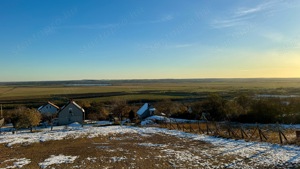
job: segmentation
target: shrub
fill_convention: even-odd
[[[32,132],[33,127],[37,126],[40,123],[41,119],[41,114],[35,109],[31,109],[23,107],[20,107],[15,109],[9,114],[9,118],[10,118],[13,125],[16,130],[22,128],[30,128],[31,132]]]

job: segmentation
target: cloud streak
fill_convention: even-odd
[[[275,12],[275,6],[278,6],[281,1],[282,0],[277,1],[270,1],[264,2],[255,6],[256,7],[245,7],[239,8],[231,13],[234,13],[232,14],[228,17],[221,19],[217,19],[212,22],[211,26],[214,28],[227,28],[237,26],[246,25],[249,20],[254,18],[257,17],[257,14],[264,13]]]
[[[56,29],[109,29],[117,27],[121,24],[117,23],[99,24],[101,23],[97,24],[91,24],[73,25],[64,25],[57,27],[54,28]],[[126,23],[129,24],[134,24],[132,25],[139,24],[151,24],[162,23],[170,21],[174,19],[175,18],[171,15],[167,15],[155,20],[151,20],[145,21],[136,22]]]
[[[241,8],[236,11],[235,12],[235,17],[239,17],[251,15],[255,15],[257,13],[262,12],[268,10],[269,10],[275,5],[276,1],[272,2],[265,2],[256,6],[252,8]]]
[[[84,24],[80,25],[68,25],[57,27],[55,28],[58,29],[106,29],[113,28],[119,25],[117,24]]]
[[[167,15],[163,16],[157,19],[153,20],[147,20],[134,23],[132,24],[152,24],[161,23],[168,22],[174,19],[173,15]]]
[[[247,20],[253,17],[234,17],[232,18],[220,20],[214,20],[211,25],[212,25],[213,28],[226,28],[235,26],[239,26],[245,24],[245,20]]]

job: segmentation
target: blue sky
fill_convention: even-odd
[[[0,5],[0,60],[0,81],[65,80],[90,79],[149,79],[172,78],[244,78],[267,77],[300,77],[300,1],[296,0],[285,1],[281,0],[264,1],[258,0],[241,0],[216,1],[192,0],[188,1],[178,0],[154,0],[150,1],[128,0],[112,0],[92,1],[66,0],[62,1],[54,0],[1,0]]]

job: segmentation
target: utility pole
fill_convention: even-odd
[[[2,105],[1,103],[1,114],[0,119],[4,118],[3,117],[2,106]]]
[[[1,132],[1,128],[4,124],[4,120],[2,110],[2,103],[1,105],[1,110],[0,123],[0,134]]]

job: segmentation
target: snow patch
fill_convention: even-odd
[[[123,161],[127,159],[126,157],[112,157],[111,159],[111,163],[112,161],[113,163]]]
[[[36,133],[27,133],[11,134],[11,132],[0,135],[0,144],[5,144],[10,145],[27,143],[28,144],[36,142],[54,140],[60,140],[66,138],[72,138],[74,139],[82,137],[93,138],[93,137],[123,134],[137,134],[141,137],[154,134],[161,134],[173,136],[181,138],[204,142],[212,144],[212,148],[205,150],[191,146],[190,152],[197,151],[203,151],[210,160],[214,156],[221,156],[232,155],[237,157],[232,160],[228,164],[224,162],[224,165],[230,168],[245,168],[245,166],[254,167],[273,165],[271,166],[286,166],[290,165],[299,166],[300,162],[300,147],[292,145],[280,145],[267,143],[253,142],[248,142],[241,140],[224,139],[211,136],[187,133],[181,131],[150,127],[143,127],[143,128],[128,126],[118,126],[94,127],[88,126],[90,127],[85,127],[78,130],[67,130],[63,129],[52,131],[46,129]],[[52,156],[39,164],[45,168],[49,165],[53,164],[69,162],[73,162],[77,157],[65,156],[62,155],[58,156]],[[188,151],[184,151],[168,150],[165,154],[179,157],[175,154],[183,155],[186,157],[190,158],[191,156]],[[158,147],[164,145],[158,145],[150,143],[140,143],[140,146]],[[115,161],[125,160],[124,157],[115,157],[110,160]],[[122,151],[124,150],[116,149],[114,151]],[[201,160],[193,157],[195,161]],[[106,147],[98,147],[102,149]],[[188,159],[181,159],[184,161]],[[200,162],[204,165],[203,161]]]
[[[168,146],[164,144],[160,144],[146,143],[138,143],[139,146],[152,147],[165,147]]]
[[[90,161],[94,163],[96,162],[97,158],[95,157],[88,157],[86,158],[89,162]]]
[[[112,122],[108,121],[97,121],[96,124],[99,125],[109,125],[114,124]]]
[[[53,155],[51,155],[50,158],[44,160],[44,162],[39,163],[39,166],[43,169],[44,169],[51,165],[56,164],[71,163],[72,163],[79,157],[77,156],[69,156],[61,155],[61,154],[57,156]]]
[[[15,158],[13,159],[6,160],[0,163],[6,164],[5,163],[14,161],[12,166],[7,166],[6,169],[17,168],[21,168],[26,165],[32,162],[30,161],[32,160],[24,158],[18,159]]]
[[[71,124],[70,123],[67,127],[69,128],[80,129],[82,128],[82,124],[78,123],[79,122],[75,122]]]
[[[168,117],[153,115],[155,116],[151,116],[143,120],[141,123],[142,126],[157,124],[155,123],[159,122],[176,123],[195,123],[199,121],[195,120],[189,120],[185,119],[169,118]]]

